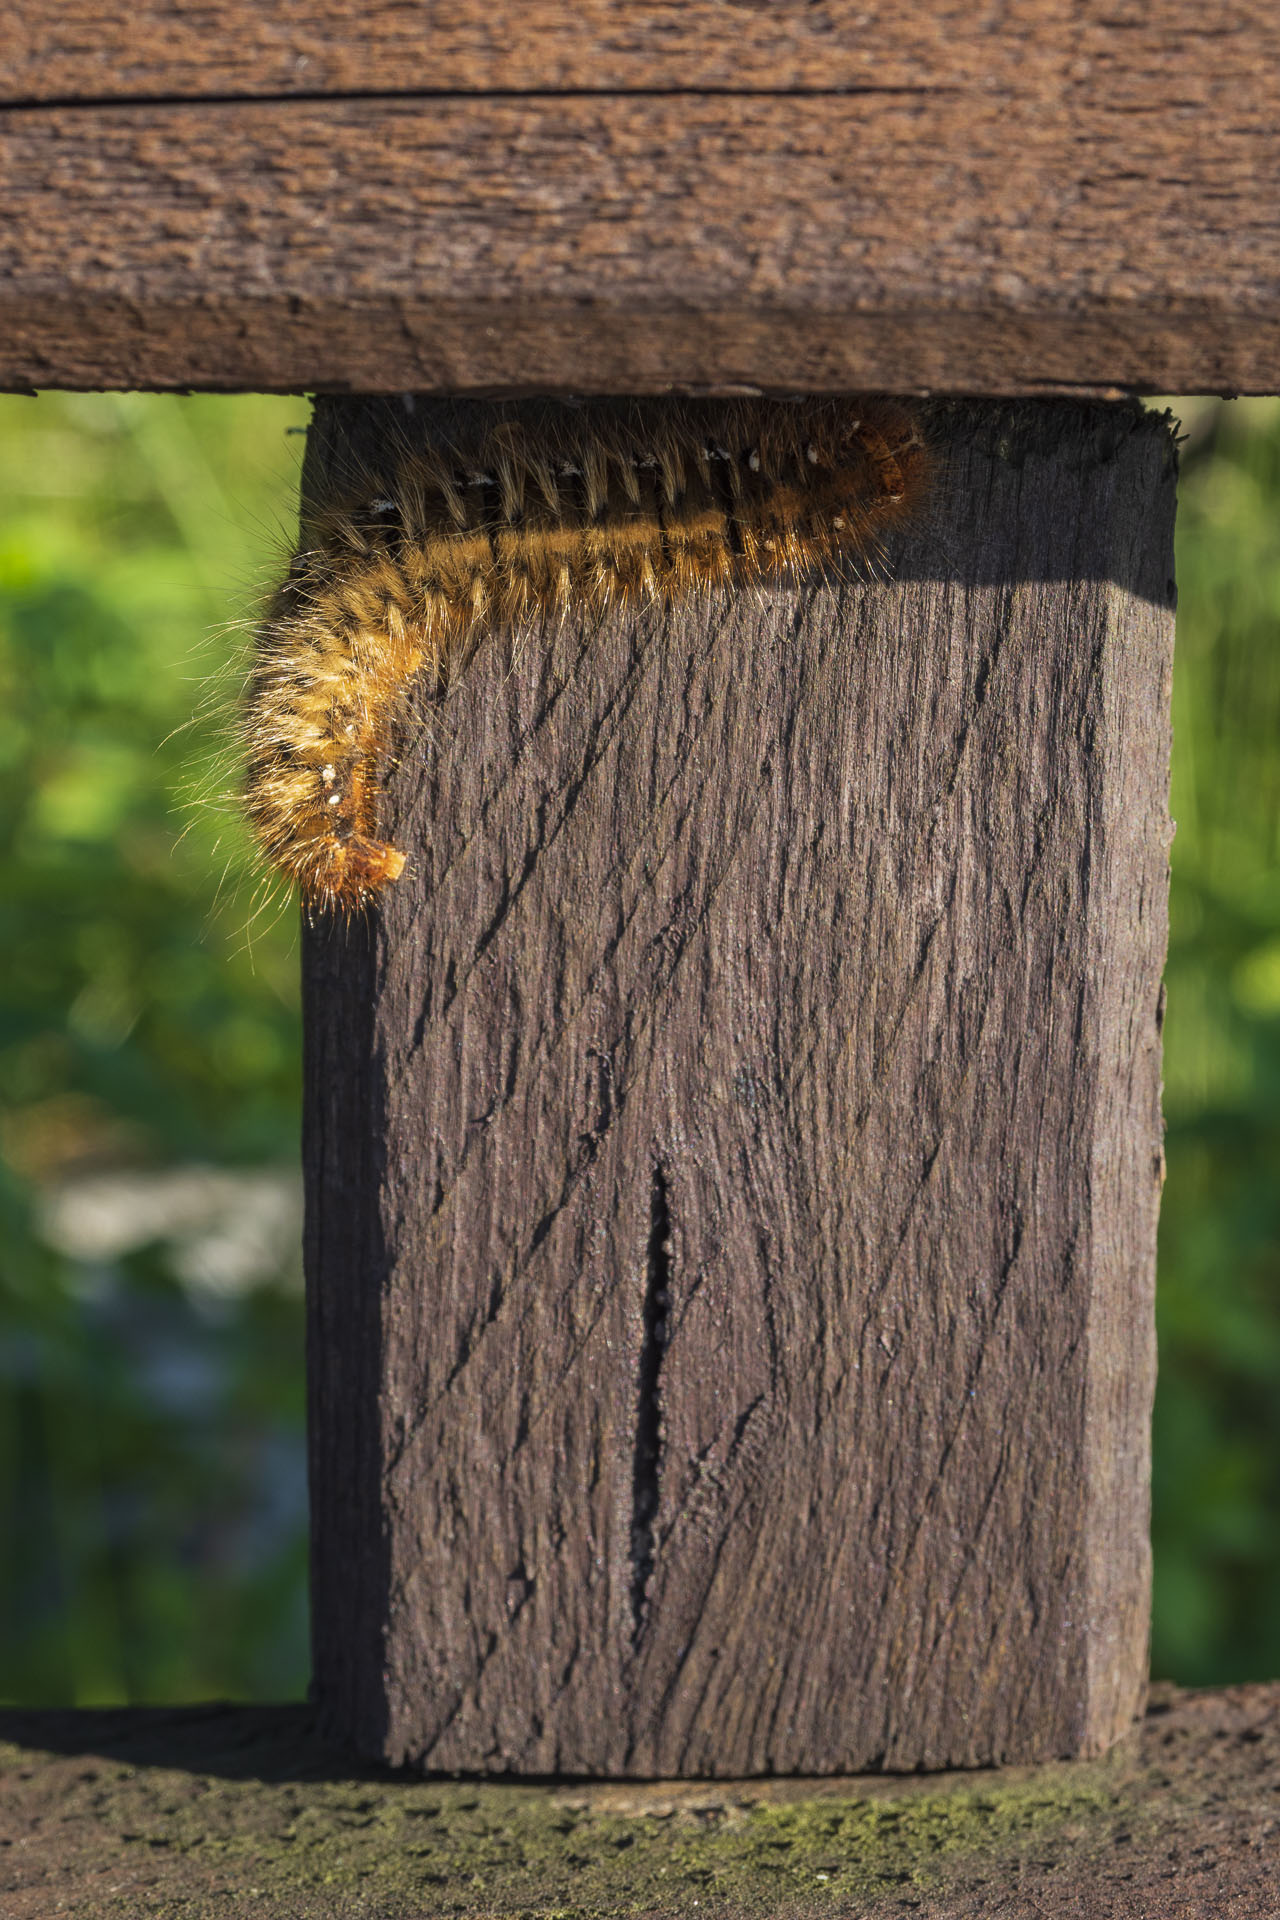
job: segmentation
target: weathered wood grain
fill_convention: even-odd
[[[709,88],[778,90],[859,86],[916,88],[966,77],[975,83],[1046,47],[1066,57],[1063,10],[1024,0],[1002,10],[998,34],[990,18],[953,0],[931,9],[886,5],[883,0],[774,0],[762,7],[749,0],[591,0],[533,0],[521,7],[462,0],[356,10],[342,0],[289,0],[268,9],[228,0],[212,14],[177,0],[146,0],[126,17],[102,0],[61,0],[55,13],[40,0],[16,0],[8,7],[0,101],[278,94],[539,91],[569,88],[703,91]],[[1184,4],[1184,20],[1169,23],[1169,42],[1179,26],[1200,38],[1204,16]],[[1130,34],[1150,35],[1139,23],[1119,23]],[[1265,29],[1271,24],[1256,5],[1249,12]]]
[[[1241,86],[1235,106],[1153,101],[1121,71],[1098,94],[1071,88],[1059,104],[982,88],[842,96],[637,95],[271,102],[10,110],[0,115],[0,384],[416,391],[657,391],[667,388],[1028,392],[1103,385],[1178,391],[1280,387],[1280,66]]]
[[[1127,408],[944,409],[933,424],[941,465],[931,515],[902,546],[895,580],[752,594],[485,650],[444,712],[409,730],[387,794],[388,830],[413,863],[370,922],[305,936],[316,1680],[327,1723],[371,1753],[448,1769],[724,1775],[966,1765],[1100,1751],[1130,1722],[1145,1680],[1147,1435],[1153,1374],[1152,1285],[1160,1164],[1159,997],[1165,938],[1174,461],[1168,426]],[[378,403],[322,402],[308,455],[308,486],[392,417]]]
[[[1086,0],[1010,0],[996,8],[946,0],[927,6],[880,0],[632,0],[623,8],[613,0],[528,0],[521,7],[487,0],[443,0],[357,9],[344,0],[281,0],[267,9],[245,0],[222,0],[215,10],[183,0],[142,0],[125,14],[108,0],[9,0],[3,27],[0,102],[363,93],[599,91],[747,91],[924,90],[962,86],[969,91],[1037,96],[1055,112],[1068,95],[1123,94],[1154,109],[1211,105],[1232,110],[1263,87],[1280,51],[1280,20],[1265,0],[1241,0],[1209,10],[1191,0],[1163,0],[1159,8]]]

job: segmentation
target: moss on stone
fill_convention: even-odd
[[[1124,1777],[1114,1763],[1044,1769],[1003,1779],[960,1776],[956,1782],[654,1787],[479,1784],[367,1774],[351,1778],[233,1778],[172,1766],[87,1762],[48,1766],[62,1777],[49,1810],[63,1855],[81,1839],[101,1863],[105,1852],[118,1864],[89,1907],[69,1900],[61,1910],[104,1915],[180,1915],[187,1920],[245,1912],[283,1920],[409,1920],[409,1916],[538,1916],[543,1920],[582,1920],[605,1915],[821,1915],[940,1885],[955,1862],[979,1856],[1011,1863],[1053,1838],[1096,1837],[1133,1818]],[[0,1747],[5,1793],[31,1776],[32,1752]]]

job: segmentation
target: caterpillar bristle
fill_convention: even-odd
[[[268,861],[297,884],[308,911],[358,910],[401,874],[407,858],[376,833],[380,780],[397,718],[415,680],[442,696],[482,633],[498,626],[518,634],[577,610],[592,619],[649,602],[668,604],[710,589],[775,581],[846,561],[875,573],[883,532],[916,507],[927,485],[928,457],[914,410],[899,401],[860,399],[850,401],[630,402],[494,408],[423,446],[397,437],[379,470],[362,473],[345,491],[310,507],[305,535],[259,629],[244,716],[247,814]]]

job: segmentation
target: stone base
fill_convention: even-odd
[[[556,1916],[556,1920],[623,1915],[714,1920],[915,1914],[923,1920],[1176,1920],[1273,1920],[1280,1911],[1280,1684],[1192,1694],[1155,1689],[1142,1723],[1106,1760],[994,1772],[715,1784],[482,1783],[350,1768],[314,1735],[306,1708],[0,1712],[0,1909],[7,1920],[175,1915],[191,1920],[425,1920],[425,1916]]]

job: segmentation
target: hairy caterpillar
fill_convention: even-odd
[[[839,560],[873,561],[881,531],[916,503],[924,485],[926,454],[913,410],[896,401],[861,400],[593,402],[463,408],[427,445],[394,435],[378,471],[365,471],[344,496],[312,508],[303,542],[258,634],[244,718],[247,816],[269,861],[298,882],[307,909],[358,908],[401,873],[407,856],[377,835],[378,797],[393,723],[415,679],[441,693],[478,635],[491,627],[518,630],[577,609],[592,617],[648,601],[670,603],[699,590],[796,576]]]

